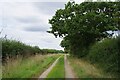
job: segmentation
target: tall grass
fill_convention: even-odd
[[[101,68],[97,68],[96,65],[91,64],[87,61],[83,59],[78,59],[80,58],[69,56],[71,57],[68,57],[70,64],[71,65],[73,70],[74,70],[75,73],[78,78],[110,78],[113,76],[111,75],[110,75],[104,72]]]
[[[25,59],[19,58],[18,59],[13,61],[9,61],[6,65],[2,66],[3,71],[1,72],[3,72],[2,75],[3,78],[27,78],[38,77],[50,64],[54,62],[54,60],[58,58],[60,56],[58,55],[47,55],[49,56],[45,55],[35,55],[37,56],[33,56],[26,59],[24,58]]]

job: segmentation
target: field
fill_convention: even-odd
[[[16,60],[9,61],[8,64],[7,64],[2,67],[3,71],[3,75],[2,73],[3,78],[27,78],[38,77],[45,69],[49,67],[52,62],[57,58],[60,56],[58,55],[38,55],[31,57],[27,59],[24,59],[20,58]]]

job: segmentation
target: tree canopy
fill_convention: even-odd
[[[107,31],[115,31],[120,30],[120,3],[118,2],[84,2],[80,4],[76,4],[73,0],[72,2],[67,2],[69,3],[65,4],[65,8],[64,9],[60,9],[56,11],[55,15],[49,21],[49,22],[52,26],[51,29],[52,30],[47,32],[54,34],[56,38],[57,36],[61,37],[64,37],[62,43],[61,41],[61,46],[65,48],[70,50],[70,53],[77,54],[77,55],[79,54],[83,57],[85,53],[84,50],[89,48],[90,45],[96,41],[102,40],[103,38],[110,37],[112,36],[112,32],[110,35]],[[80,51],[82,53],[79,53]],[[82,54],[83,52],[84,54]]]

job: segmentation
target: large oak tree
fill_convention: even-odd
[[[89,47],[91,45],[96,41],[102,40],[104,38],[112,36],[112,32],[111,34],[106,31],[113,31],[120,30],[120,3],[118,2],[84,2],[80,4],[76,4],[73,0],[73,2],[69,2],[66,4],[64,9],[61,9],[57,10],[55,15],[49,21],[49,22],[52,26],[51,29],[52,30],[47,32],[54,34],[57,38],[57,36],[61,37],[65,37],[62,39],[64,39],[61,43],[62,47],[66,48],[67,49],[71,51],[69,52],[76,55],[80,55],[81,57],[89,53],[84,51],[88,51]]]

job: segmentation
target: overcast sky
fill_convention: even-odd
[[[0,37],[4,37],[6,34],[8,39],[13,39],[18,40],[24,43],[35,46],[39,46],[41,48],[61,49],[60,45],[59,45],[62,39],[60,38],[55,38],[53,34],[50,34],[46,32],[46,31],[50,29],[51,25],[48,22],[49,19],[51,19],[57,9],[64,8],[64,6],[67,1],[65,0],[61,0],[61,2],[54,2],[42,1],[34,0],[34,3],[33,0],[1,0],[0,5],[0,30],[1,30],[3,26],[4,28]]]

